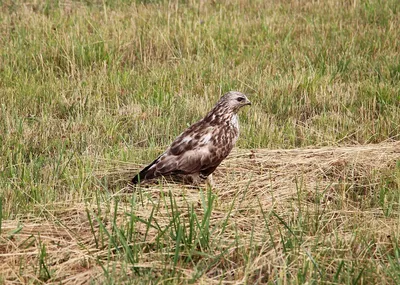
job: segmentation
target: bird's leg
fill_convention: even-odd
[[[206,182],[207,186],[212,189],[214,186],[215,185],[213,179],[212,175],[211,173],[208,177],[207,175]]]
[[[195,186],[199,186],[203,180],[196,174],[188,174],[183,177],[184,182],[191,185]]]

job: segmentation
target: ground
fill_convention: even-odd
[[[122,283],[141,276],[145,280],[173,281],[186,280],[203,284],[260,283],[276,279],[282,284],[310,280],[321,281],[334,280],[338,283],[369,283],[381,277],[380,284],[393,284],[399,282],[397,239],[399,234],[398,194],[388,190],[388,184],[399,182],[395,173],[400,171],[396,163],[400,158],[400,144],[395,142],[373,145],[282,150],[252,149],[235,150],[216,172],[214,189],[193,188],[170,184],[148,186],[133,193],[124,193],[131,190],[128,186],[108,197],[108,202],[94,203],[75,201],[60,201],[57,208],[49,211],[43,204],[41,217],[29,215],[3,220],[0,270],[5,280],[23,283],[33,279],[70,284],[85,284],[91,280],[102,282],[108,278],[118,278]],[[124,164],[116,162],[109,172],[98,179],[110,178],[111,184],[124,184],[124,176],[129,177],[135,172]],[[364,278],[363,270],[370,271]]]

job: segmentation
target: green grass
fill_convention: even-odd
[[[190,124],[201,118],[225,91],[238,90],[248,94],[254,105],[240,113],[241,135],[237,147],[245,149],[357,145],[400,140],[400,6],[396,0],[298,2],[294,1],[117,1],[69,1],[5,1],[0,8],[0,235],[3,244],[12,242],[28,222],[57,224],[71,230],[78,246],[88,252],[79,261],[82,270],[102,269],[83,277],[94,282],[103,278],[109,283],[135,283],[137,276],[147,281],[169,283],[204,282],[224,280],[278,284],[329,283],[363,284],[400,282],[398,224],[399,210],[399,173],[392,164],[386,172],[354,177],[351,172],[345,174],[333,188],[301,189],[301,184],[291,190],[297,202],[278,209],[257,208],[257,218],[245,221],[230,218],[228,213],[237,213],[236,204],[254,190],[250,185],[244,189],[224,189],[227,193],[244,191],[243,196],[231,195],[226,200],[203,189],[196,198],[185,196],[185,191],[179,199],[160,188],[161,196],[156,198],[144,192],[127,197],[115,195],[124,185],[105,175],[112,167],[132,169],[150,161]],[[23,280],[24,273],[35,276],[35,282],[58,282],[63,278],[51,260],[46,236],[32,231],[32,236],[22,236],[15,245],[20,252],[33,246],[37,249],[36,257],[29,256],[19,261],[18,277],[0,277],[0,281]],[[389,226],[390,238],[385,239],[377,231],[356,228],[360,221],[368,225],[376,213],[378,220]],[[63,221],[62,212],[75,217],[75,210],[84,216],[88,240],[80,240],[76,224]],[[333,192],[334,202],[327,211],[319,201],[320,191]],[[316,191],[313,206],[300,194]],[[0,260],[11,250],[0,243]],[[230,177],[243,172],[240,168],[223,174]],[[149,207],[142,216],[139,209]],[[8,231],[10,223],[15,226],[14,231]],[[161,212],[164,223],[159,224]]]

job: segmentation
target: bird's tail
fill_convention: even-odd
[[[154,169],[150,169],[153,165],[157,163],[159,159],[159,157],[151,163],[139,172],[132,180],[132,184],[137,184],[142,181],[146,179],[151,179],[155,177],[154,174]]]

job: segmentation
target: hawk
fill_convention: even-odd
[[[212,177],[211,175],[218,166],[229,154],[237,141],[239,134],[239,125],[237,112],[244,106],[252,104],[245,95],[236,91],[231,91],[222,96],[210,112],[202,119],[191,126],[177,137],[164,153],[143,169],[132,179],[132,183],[136,184],[142,181],[163,176],[170,177],[179,177],[192,183],[198,183],[199,181],[207,179],[210,184],[212,184]]]

